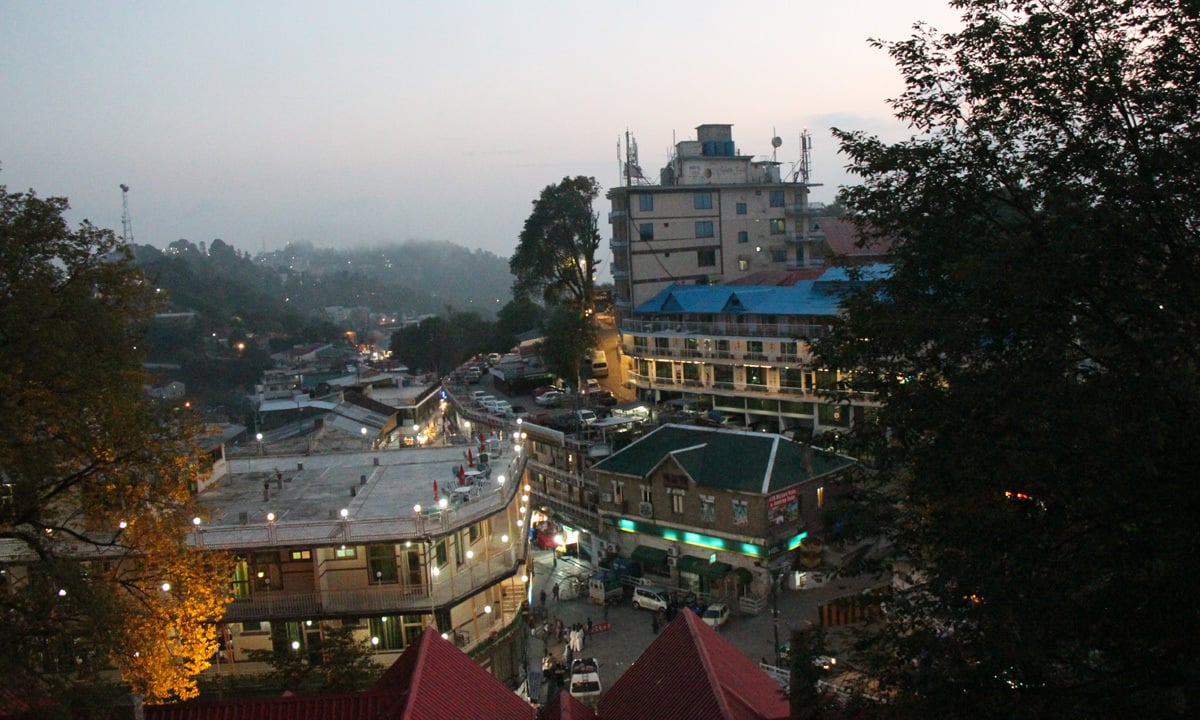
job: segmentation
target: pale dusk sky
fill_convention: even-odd
[[[417,240],[444,240],[508,257],[539,190],[569,175],[594,175],[605,189],[620,183],[618,144],[627,129],[638,141],[642,169],[655,178],[678,140],[691,139],[700,123],[730,123],[739,152],[769,159],[773,134],[784,140],[776,155],[786,173],[799,156],[799,133],[807,127],[813,135],[813,199],[831,201],[838,186],[851,182],[828,128],[863,129],[893,140],[908,135],[885,102],[902,91],[901,79],[886,52],[870,47],[867,38],[904,39],[918,20],[951,30],[959,17],[943,0],[868,0],[765,2],[572,2],[193,2],[0,1],[0,185],[71,199],[73,222],[85,218],[121,233],[121,183],[127,184],[134,241],[162,247],[181,237],[198,243],[216,238],[253,253],[307,240],[319,247],[345,247]],[[607,200],[597,202],[607,256]]]

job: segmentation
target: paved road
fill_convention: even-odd
[[[628,669],[653,639],[651,612],[635,609],[630,602],[608,608],[607,622],[611,623],[611,630],[594,633],[587,641],[582,655],[598,658],[603,687],[608,688]],[[587,576],[591,567],[571,558],[562,559],[554,566],[552,551],[535,549],[533,598],[535,605],[539,604],[541,591],[545,588],[547,595],[546,611],[550,616],[559,618],[567,626],[592,620],[594,624],[605,622],[605,609],[590,602],[587,597],[561,597],[557,603],[551,598],[554,583],[566,588],[568,576]],[[792,629],[818,622],[818,607],[837,597],[856,593],[876,583],[858,578],[834,582],[818,589],[781,592],[778,599],[779,611],[778,637],[781,643],[786,643]],[[720,631],[736,647],[754,661],[774,657],[775,630],[770,607],[757,614],[742,614],[734,607],[734,615]],[[533,653],[540,657],[546,649],[561,660],[563,644],[554,640],[548,644],[535,637],[530,644],[530,668],[540,667]]]

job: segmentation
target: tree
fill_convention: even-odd
[[[533,205],[533,211],[527,219],[520,234],[517,248],[509,263],[511,272],[516,278],[513,287],[514,298],[527,299],[539,295],[548,304],[567,304],[581,311],[590,311],[593,305],[594,279],[597,263],[595,256],[600,244],[597,216],[592,206],[601,189],[595,178],[578,176],[545,187]]]
[[[1200,269],[1200,94],[1196,93],[1200,24],[1196,4],[1156,0],[1066,0],[1059,3],[958,0],[964,23],[958,32],[941,33],[922,27],[908,40],[886,44],[908,86],[892,107],[915,131],[911,139],[891,145],[861,133],[835,131],[861,185],[847,190],[848,211],[869,240],[896,240],[890,276],[864,283],[844,304],[845,322],[816,352],[828,366],[857,369],[853,388],[881,401],[876,421],[857,429],[852,440],[875,457],[878,472],[860,479],[859,489],[891,498],[856,517],[878,518],[912,565],[912,586],[889,603],[889,621],[877,639],[874,672],[898,690],[901,707],[942,717],[1175,717],[1195,714],[1200,700],[1196,561],[1200,449],[1193,436],[1200,421],[1200,295],[1195,288]]]
[[[550,372],[559,377],[573,380],[578,388],[582,361],[588,351],[596,345],[595,329],[590,316],[583,315],[573,308],[566,306],[554,306],[549,309],[545,326],[545,337],[542,348],[542,357],[546,367]]]
[[[195,695],[194,678],[216,649],[213,623],[224,613],[231,568],[220,555],[188,552],[184,542],[195,512],[188,489],[209,466],[197,444],[199,428],[180,412],[151,404],[145,396],[140,342],[156,296],[113,233],[85,223],[71,231],[62,217],[68,204],[63,198],[40,199],[32,192],[11,194],[0,185],[0,512],[0,539],[6,552],[8,592],[0,595],[0,684],[27,694],[61,698],[64,688],[95,682],[103,669],[116,666],[125,682],[152,701]]]

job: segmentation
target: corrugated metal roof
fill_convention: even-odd
[[[534,711],[531,706],[434,630],[427,627],[416,644],[408,648],[369,690],[362,693],[243,699],[214,702],[194,702],[144,707],[146,720],[534,720]]]
[[[784,720],[789,717],[789,706],[780,686],[754,663],[689,610],[683,610],[658,636],[636,661],[601,698],[598,707],[600,717],[663,720]]]
[[[674,462],[698,485],[752,493],[767,494],[843,468],[854,462],[849,458],[813,450],[775,434],[668,424],[660,427],[593,466],[593,470],[642,478],[647,477],[664,462]]]

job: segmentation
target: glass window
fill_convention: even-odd
[[[650,194],[639,194],[639,209],[642,211],[654,211],[654,197]]]
[[[787,262],[786,249],[772,249],[770,252],[772,262],[777,263]]]
[[[737,231],[737,243],[742,244],[748,243],[748,231]]]
[[[716,349],[718,353],[728,353],[730,350],[730,341],[727,339],[718,339],[716,342]]]
[[[695,224],[695,236],[698,238],[709,238],[714,237],[714,225],[712,221],[697,221]]]
[[[698,267],[712,267],[716,265],[716,255],[715,250],[698,250]]]
[[[749,263],[748,259],[744,258],[739,258],[737,262],[738,262],[738,271],[744,271],[748,270]]]
[[[684,511],[684,497],[682,494],[674,493],[671,496],[671,505],[672,513],[678,515],[682,515]]]
[[[749,366],[745,368],[746,384],[750,385],[763,386],[766,384],[766,373],[765,368],[754,366]]]
[[[639,225],[639,238],[644,241],[653,240],[654,236],[653,223],[643,223]]]
[[[748,525],[748,502],[740,500],[732,500],[733,525],[738,526],[744,526]]]
[[[672,363],[668,362],[658,362],[655,364],[656,368],[655,375],[657,379],[662,380],[671,381],[673,378]]]
[[[699,381],[700,377],[700,365],[696,363],[685,363],[683,366],[683,376],[685,380],[694,381]]]
[[[295,550],[290,552],[290,557],[292,561],[302,561],[311,560],[311,550]]]
[[[619,504],[624,502],[624,482],[613,481],[614,501]]]
[[[793,356],[798,354],[798,343],[795,341],[781,341],[780,348],[782,354]]]
[[[644,349],[647,345],[647,338],[644,336],[633,336],[633,342],[635,349]]]
[[[712,209],[712,192],[697,192],[694,196],[694,209],[701,210]]]
[[[763,354],[763,342],[758,340],[747,341],[747,352],[753,354]]]
[[[779,235],[785,233],[785,220],[781,218],[770,219],[770,235]]]
[[[399,650],[404,648],[402,625],[399,616],[384,616],[369,619],[369,628],[373,646],[380,650]],[[373,642],[377,639],[378,643]]]
[[[736,203],[736,215],[747,215],[747,204],[743,202],[738,202],[740,203]]]
[[[733,383],[733,367],[729,365],[713,365],[713,377],[715,382],[722,383]]]
[[[367,547],[367,566],[370,582],[374,584],[393,584],[399,581],[395,551],[394,545],[377,545]]]
[[[443,539],[443,540],[438,541],[435,547],[435,556],[437,567],[444,567],[448,562],[447,540]]]
[[[785,193],[781,190],[772,190],[769,195],[771,207],[784,207],[785,201]]]
[[[357,556],[356,547],[349,547],[343,546],[335,549],[334,556],[337,559],[355,559]]]
[[[702,521],[711,523],[715,521],[715,500],[711,497],[702,497],[700,501],[700,516]]]
[[[655,349],[659,351],[669,351],[670,347],[670,338],[664,337],[654,337],[655,345]]]

